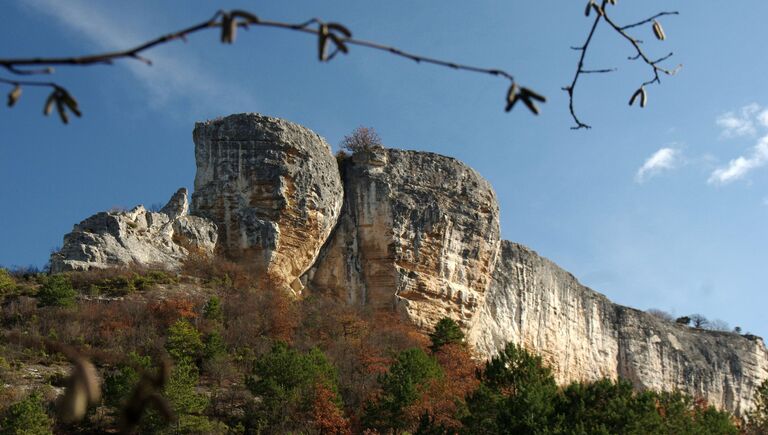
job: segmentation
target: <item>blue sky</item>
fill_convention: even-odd
[[[373,126],[388,146],[437,152],[462,159],[493,183],[500,201],[503,237],[530,246],[617,302],[643,309],[657,307],[680,315],[698,312],[764,336],[768,333],[765,311],[768,204],[768,69],[763,41],[768,40],[768,3],[760,0],[733,2],[620,2],[612,14],[618,22],[629,23],[671,8],[682,14],[661,19],[669,39],[656,42],[648,25],[635,31],[654,58],[675,51],[669,65],[684,64],[679,74],[649,88],[648,108],[628,107],[627,101],[640,82],[649,79],[647,66],[627,60],[632,47],[602,26],[586,61],[589,68],[618,67],[614,74],[583,76],[577,91],[577,108],[592,130],[572,131],[563,86],[571,81],[578,55],[568,47],[582,43],[592,21],[583,16],[583,2],[437,1],[304,1],[282,2],[222,1],[220,7],[247,9],[264,18],[299,22],[314,16],[346,24],[358,36],[436,57],[509,70],[520,82],[550,97],[538,118],[519,108],[507,115],[503,110],[506,82],[491,77],[451,71],[353,47],[350,55],[322,65],[316,61],[315,41],[307,36],[268,28],[240,32],[236,44],[222,47],[213,31],[148,52],[155,63],[151,68],[134,61],[87,68],[59,68],[56,77],[79,99],[85,115],[66,126],[40,115],[45,94],[27,88],[15,109],[0,108],[0,265],[44,265],[50,252],[75,223],[96,212],[114,207],[164,202],[179,186],[193,187],[194,161],[191,133],[194,121],[248,110],[285,118],[310,127],[334,144],[358,125]],[[214,11],[214,2],[94,1],[23,0],[3,2],[0,57],[80,54],[125,47],[208,18]]]

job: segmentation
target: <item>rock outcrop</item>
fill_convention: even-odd
[[[540,354],[553,368],[558,382],[624,377],[640,388],[684,391],[740,415],[750,408],[755,388],[768,377],[768,353],[761,338],[722,332],[703,331],[661,320],[643,312],[614,304],[604,296],[581,285],[572,275],[523,246],[500,240],[498,206],[493,188],[475,171],[455,159],[429,153],[373,147],[336,162],[326,141],[306,128],[279,119],[253,114],[241,114],[196,124],[194,134],[197,169],[192,205],[188,209],[185,190],[180,190],[158,214],[139,206],[128,212],[99,213],[78,224],[51,261],[53,271],[132,264],[178,266],[191,248],[210,253],[217,251],[244,262],[271,283],[296,292],[323,292],[355,304],[396,309],[425,331],[446,315],[458,321],[468,332],[468,339],[482,357],[490,357],[510,340]]]
[[[51,255],[51,272],[135,265],[158,267],[173,269],[178,268],[191,249],[207,254],[213,254],[217,239],[217,227],[206,219],[188,214],[187,192],[186,188],[180,188],[173,196],[166,206],[159,212],[148,211],[140,205],[128,211],[118,211],[100,212],[75,225],[72,232],[64,236],[64,242],[61,250]]]
[[[239,114],[196,124],[193,134],[197,167],[191,213],[210,219],[219,226],[221,248],[228,256],[246,261],[258,272],[270,277],[273,284],[288,286],[298,293],[304,288],[298,278],[311,266],[337,220],[343,200],[343,190],[337,164],[328,144],[317,134],[301,126],[282,120],[254,114]]]
[[[356,153],[343,164],[345,200],[340,223],[309,276],[309,287],[346,296],[350,301],[380,306],[396,306],[418,325],[429,328],[446,315],[466,325],[484,299],[484,293],[489,284],[498,249],[499,231],[498,208],[495,194],[490,184],[475,171],[457,160],[436,154],[375,147],[367,151]]]
[[[731,333],[699,330],[663,320],[641,311],[611,303],[606,297],[580,284],[572,275],[523,246],[504,241],[484,305],[473,321],[469,334],[470,341],[483,355],[492,355],[510,341],[541,354],[546,362],[552,367],[559,382],[624,377],[640,389],[679,390],[697,397],[704,397],[711,404],[742,415],[751,405],[753,392],[768,375],[768,353],[761,338]]]

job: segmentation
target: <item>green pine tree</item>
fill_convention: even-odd
[[[277,342],[268,353],[256,360],[252,375],[246,379],[247,388],[259,399],[250,414],[250,425],[254,428],[258,427],[266,433],[304,432],[308,430],[308,422],[316,392],[316,387],[320,386],[332,392],[336,406],[341,407],[341,400],[338,394],[338,383],[336,369],[319,349],[314,348],[307,352],[301,352],[291,348],[283,342]]]
[[[480,388],[467,399],[468,415],[462,420],[469,433],[522,433],[529,434],[548,433],[549,429],[556,426],[555,402],[558,396],[558,389],[550,369],[544,365],[540,357],[532,354],[510,343],[499,354],[487,363],[482,375]]]
[[[43,285],[37,293],[38,302],[40,306],[47,306],[70,307],[75,304],[76,292],[73,287],[69,276],[65,274],[58,274],[46,278]]]
[[[200,332],[186,319],[179,319],[169,328],[166,348],[173,359],[178,362],[184,360],[194,361],[200,356],[204,346],[202,341]]]
[[[464,334],[458,324],[453,320],[444,316],[436,325],[434,331],[430,334],[431,344],[430,348],[434,353],[441,347],[447,344],[460,344],[464,342]]]
[[[382,393],[378,401],[369,403],[366,408],[364,416],[364,423],[367,428],[376,429],[382,432],[398,432],[416,423],[407,419],[404,413],[405,408],[416,401],[429,380],[443,376],[442,369],[435,359],[418,348],[411,348],[400,352],[388,372],[380,376],[378,380]]]

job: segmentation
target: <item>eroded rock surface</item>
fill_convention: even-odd
[[[342,166],[346,198],[339,225],[308,278],[310,287],[346,296],[352,302],[401,308],[416,324],[428,329],[446,315],[465,325],[483,301],[496,258],[499,236],[498,206],[493,188],[477,172],[455,159],[431,153],[378,148],[357,153]]]
[[[754,390],[768,375],[768,354],[761,338],[728,333],[697,330],[661,320],[643,312],[614,304],[604,296],[581,285],[572,275],[524,246],[500,241],[498,204],[492,187],[475,171],[455,159],[430,153],[376,148],[354,154],[339,167],[326,142],[310,130],[283,120],[252,114],[241,114],[196,124],[194,134],[197,171],[192,206],[187,207],[186,190],[180,190],[158,214],[139,206],[128,212],[100,212],[77,225],[65,238],[63,249],[51,257],[52,271],[137,264],[176,267],[188,254],[188,248],[210,253],[215,249],[249,264],[254,272],[298,293],[305,288],[336,295],[350,303],[398,310],[426,332],[444,315],[453,318],[468,330],[469,341],[482,356],[491,357],[510,340],[542,355],[560,382],[625,377],[641,388],[684,391],[740,415],[751,407]]]
[[[559,383],[621,376],[633,382],[636,387],[663,390],[680,390],[697,397],[705,397],[710,404],[741,414],[752,406],[752,397],[757,386],[768,377],[768,353],[761,338],[724,332],[704,331],[662,320],[642,311],[614,304],[602,295],[582,285],[570,274],[548,260],[520,245],[504,241],[484,305],[473,321],[468,338],[483,355],[494,355],[508,340],[539,353],[554,370]]]
[[[62,249],[51,256],[51,268],[52,272],[133,265],[160,267],[171,269],[178,268],[191,249],[207,254],[213,254],[217,240],[217,230],[215,224],[203,218],[188,215],[187,190],[183,188],[177,191],[166,206],[159,212],[147,211],[141,204],[129,211],[114,211],[97,213],[74,226],[73,231],[65,236]]]
[[[237,114],[214,120],[197,123],[193,133],[197,168],[191,213],[210,219],[217,224],[220,232],[220,244],[224,252],[231,257],[244,260],[253,266],[254,270],[270,277],[273,284],[287,286],[299,293],[303,286],[298,279],[312,264],[336,222],[342,205],[343,191],[337,164],[328,144],[317,134],[304,127],[279,119],[253,114]]]

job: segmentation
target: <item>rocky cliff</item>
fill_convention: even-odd
[[[380,306],[396,306],[418,325],[428,328],[446,315],[466,325],[484,300],[484,293],[489,284],[498,249],[499,233],[498,206],[493,188],[477,172],[455,159],[434,154],[374,147],[345,160],[342,167],[345,190],[345,200],[339,224],[331,239],[308,276],[309,286],[317,290],[329,290],[347,297],[349,301]]]
[[[475,318],[469,332],[469,339],[481,354],[492,355],[510,341],[537,352],[553,367],[558,382],[622,377],[632,381],[636,387],[660,390],[682,390],[696,397],[704,397],[713,405],[741,414],[751,406],[752,394],[764,379],[768,378],[768,353],[761,338],[725,332],[699,330],[660,319],[645,312],[611,303],[606,297],[582,285],[570,274],[533,251],[518,244],[504,241],[491,284],[486,293],[486,302]]]
[[[288,286],[297,293],[303,287],[298,279],[312,264],[338,218],[343,198],[342,186],[336,161],[327,143],[315,133],[301,126],[282,120],[254,114],[239,114],[196,124],[193,135],[197,168],[192,208],[194,214],[208,218],[218,225],[220,233],[220,248],[228,255],[249,262],[256,271],[262,272],[278,285]]]
[[[64,236],[64,242],[61,250],[52,254],[50,263],[52,272],[135,265],[156,266],[172,269],[179,267],[181,261],[188,256],[190,248],[205,254],[213,254],[218,235],[216,225],[206,219],[188,214],[187,190],[183,188],[178,190],[166,205],[158,212],[147,211],[141,204],[128,211],[118,210],[98,213],[75,225],[72,232]]]
[[[159,214],[138,207],[128,212],[100,213],[82,222],[66,237],[63,249],[51,257],[54,271],[134,263],[179,265],[191,247],[206,252],[216,251],[242,261],[274,284],[298,293],[325,292],[349,303],[395,309],[426,331],[444,315],[457,320],[468,332],[469,341],[483,358],[491,356],[510,340],[537,352],[553,367],[559,382],[625,377],[639,388],[678,389],[740,414],[750,407],[753,391],[768,375],[768,354],[761,338],[730,333],[697,330],[661,320],[641,311],[613,304],[604,296],[583,286],[570,274],[523,246],[500,240],[498,206],[493,188],[474,170],[454,159],[437,154],[372,147],[336,161],[326,141],[306,128],[281,120],[254,114],[239,114],[197,124],[193,134],[197,167],[192,205],[187,214],[186,191],[180,191]]]

